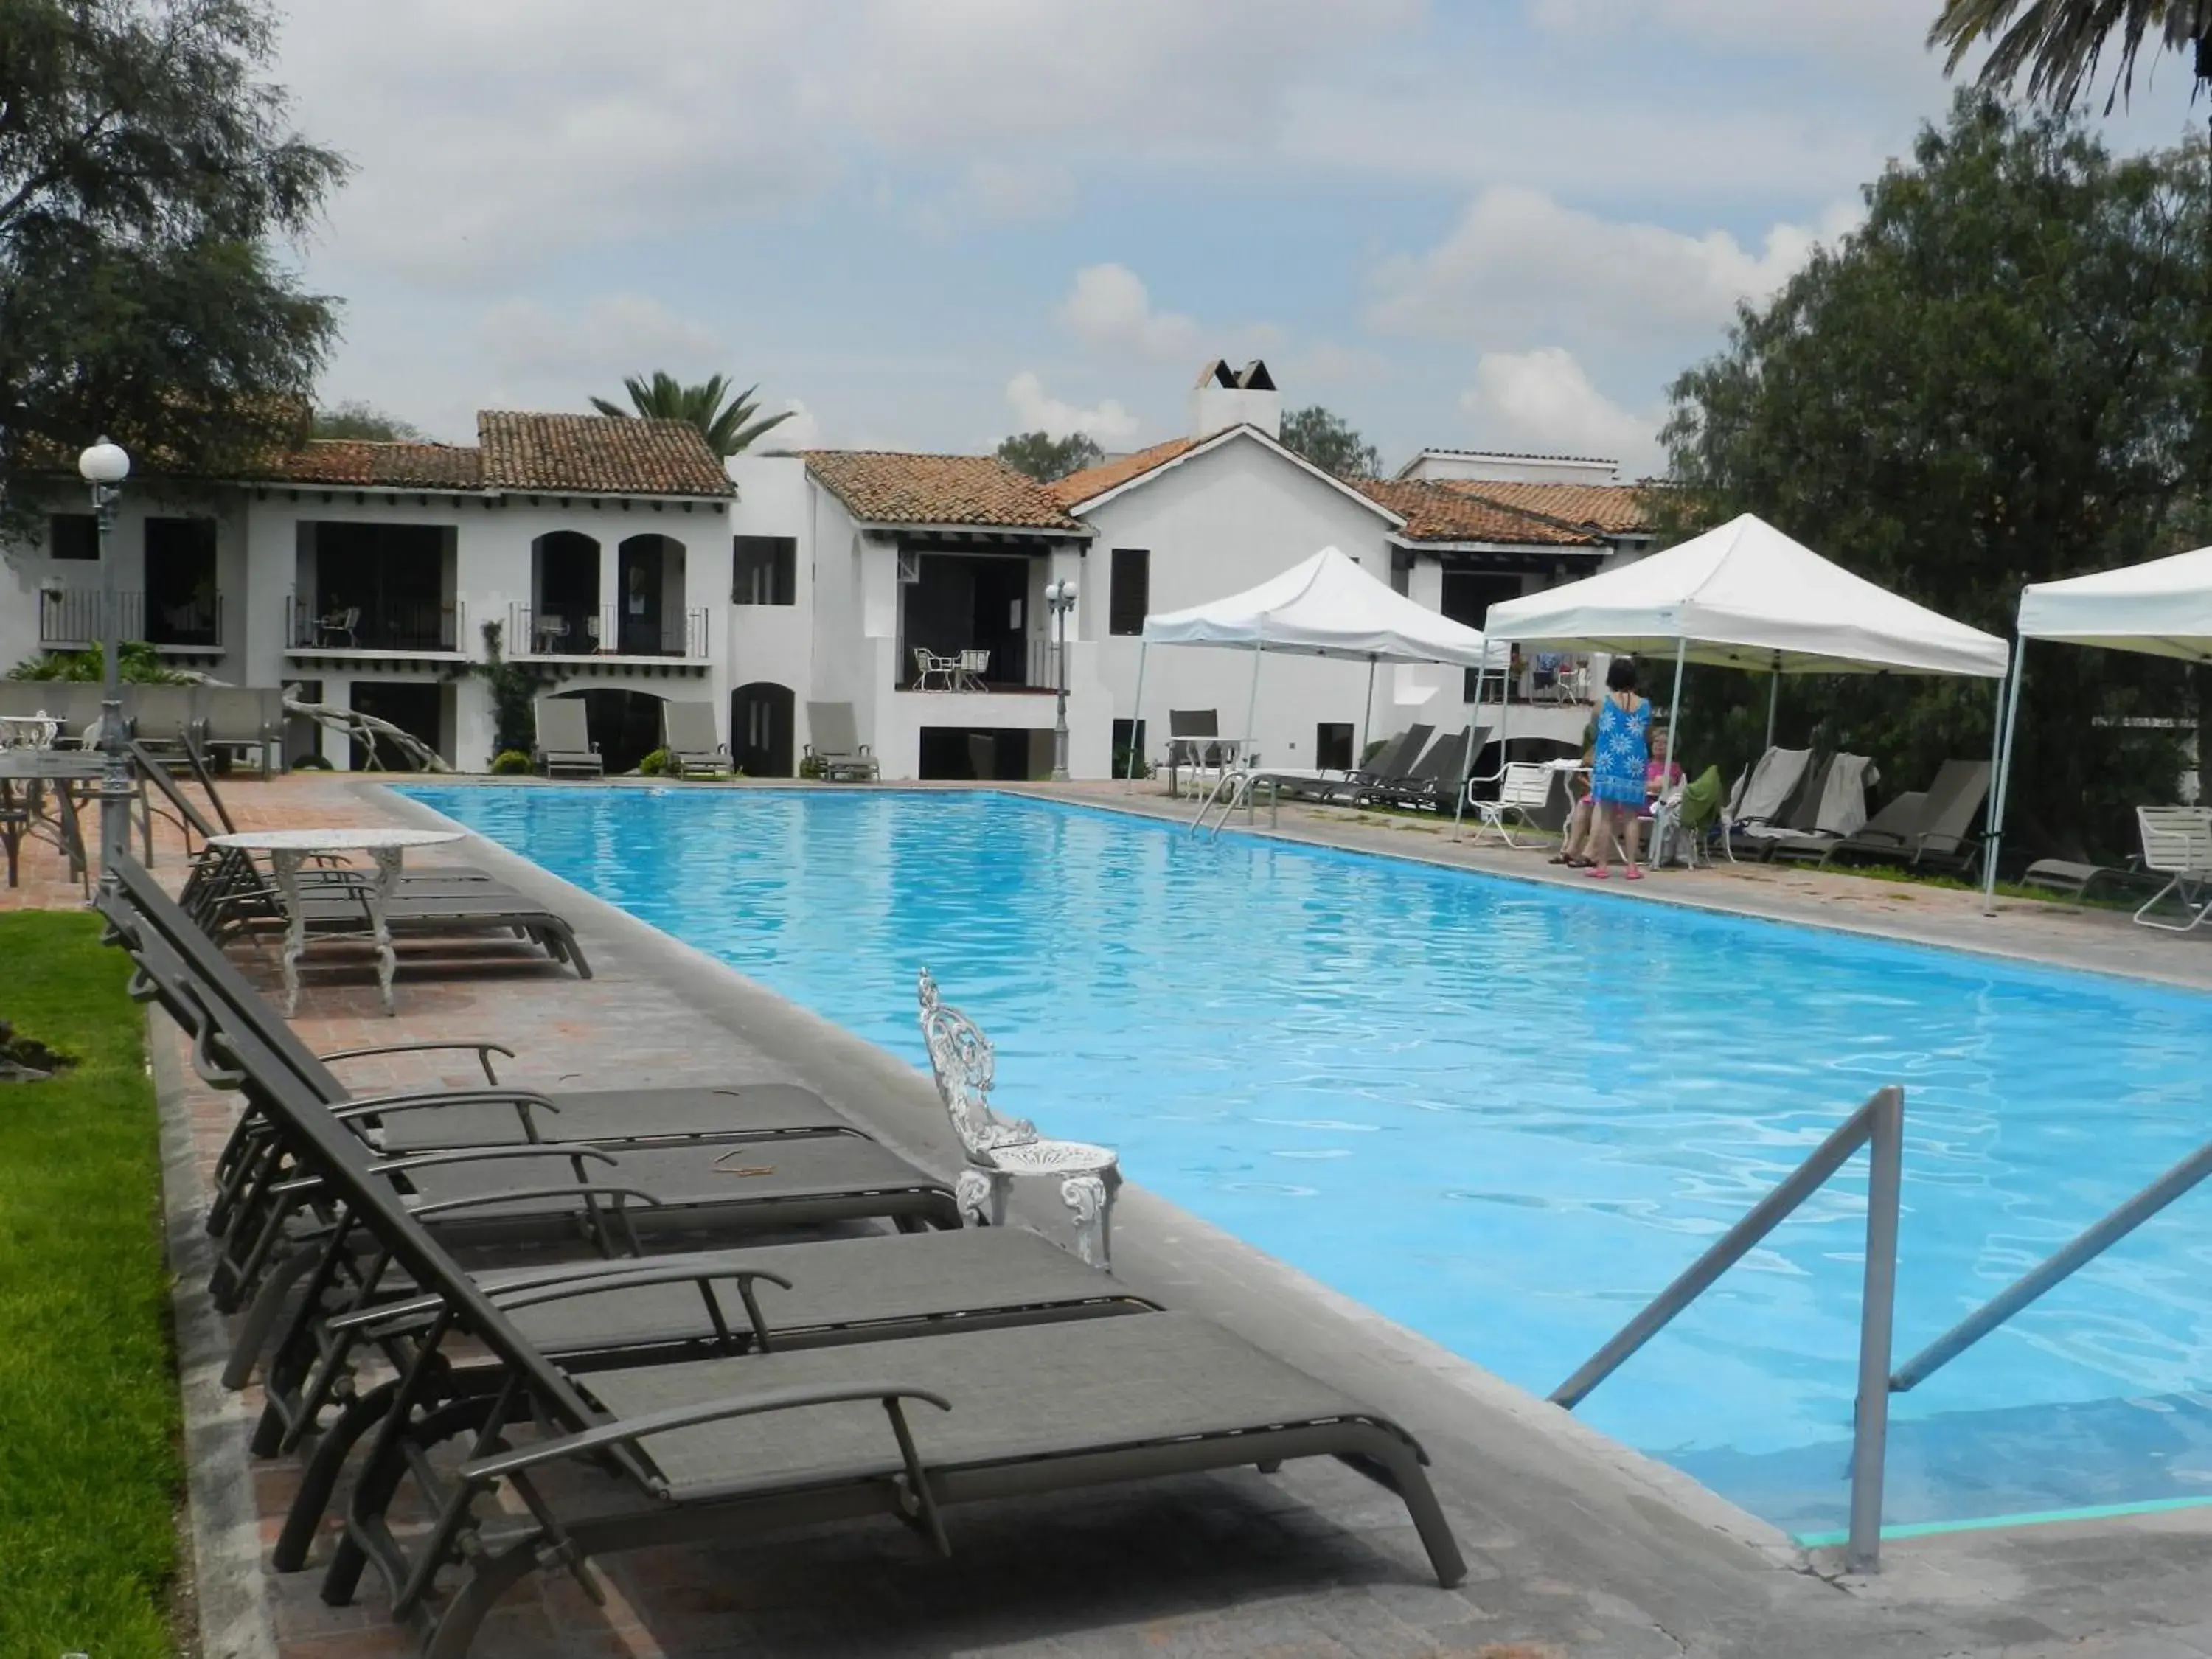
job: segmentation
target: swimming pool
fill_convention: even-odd
[[[1197,842],[1173,825],[991,793],[422,787],[406,793],[921,1066],[912,975],[925,963],[998,1043],[1000,1104],[1055,1133],[1118,1146],[1131,1178],[1517,1383],[1546,1393],[1876,1087],[1894,1080],[1908,1090],[1897,1347],[1900,1358],[2212,1133],[2212,999],[2174,990],[1237,836]],[[2212,1189],[2185,1200],[1914,1393],[1895,1398],[1887,1519],[1893,1527],[2212,1496]],[[1861,1158],[1579,1409],[1583,1419],[1802,1535],[1843,1525],[1864,1216]]]

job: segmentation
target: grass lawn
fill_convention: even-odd
[[[0,1655],[48,1659],[78,1651],[102,1659],[155,1659],[172,1651],[164,1601],[175,1563],[174,1511],[180,1488],[177,1386],[167,1332],[167,1280],[161,1249],[157,1128],[153,1089],[143,1067],[143,1013],[125,994],[128,963],[121,951],[100,945],[97,919],[77,912],[0,914],[0,1014],[23,1036],[76,1057],[78,1064],[49,1082],[0,1085]]]

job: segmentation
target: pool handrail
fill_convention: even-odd
[[[1548,1397],[1570,1411],[1824,1185],[1863,1144],[1869,1151],[1865,1259],[1846,1563],[1851,1570],[1868,1573],[1878,1569],[1901,1177],[1904,1091],[1895,1085],[1879,1089],[1782,1181]]]
[[[2179,1162],[1943,1334],[1892,1373],[1888,1384],[1892,1393],[1909,1391],[2212,1175],[2212,1143],[2208,1143]]]

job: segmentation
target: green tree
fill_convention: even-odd
[[[414,425],[390,415],[362,400],[347,400],[314,412],[309,435],[316,439],[402,442],[426,441],[426,434]]]
[[[631,376],[623,382],[631,406],[626,409],[610,400],[595,397],[590,399],[598,414],[617,417],[631,416],[684,421],[696,427],[717,455],[726,459],[745,449],[766,433],[792,416],[792,410],[757,419],[757,385],[732,395],[728,378],[717,374],[703,383],[687,386],[669,374],[659,370],[650,376]]]
[[[1051,483],[1102,462],[1104,452],[1088,434],[1078,432],[1056,440],[1042,429],[1008,436],[999,445],[995,453],[999,459],[1015,470],[1043,483]]]
[[[0,497],[27,510],[7,485],[14,471],[52,467],[104,431],[134,451],[152,471],[218,472],[272,443],[295,441],[305,424],[306,395],[334,332],[333,301],[302,291],[271,244],[305,233],[346,169],[337,155],[305,142],[288,127],[284,94],[259,77],[273,52],[273,14],[262,0],[8,0],[0,8]]]
[[[1379,475],[1382,466],[1381,453],[1343,419],[1325,407],[1316,404],[1291,411],[1282,418],[1280,441],[1291,449],[1334,475],[1351,478],[1371,478]]]
[[[1990,50],[1978,78],[1985,88],[2010,87],[2026,74],[2029,97],[2062,111],[2071,109],[2090,90],[2106,50],[2116,51],[2118,62],[2106,109],[2129,94],[2138,58],[2147,44],[2154,51],[2191,48],[2212,31],[2212,8],[2200,0],[1946,0],[1928,38],[1931,46],[1947,48],[1946,74],[1955,73],[1971,52],[1986,44]],[[2200,73],[2205,64],[2201,53],[2195,60]]]
[[[1909,162],[1893,163],[1866,192],[1866,223],[1812,260],[1767,306],[1741,310],[1726,352],[1680,377],[1666,433],[1683,529],[1752,510],[1871,580],[1989,632],[2008,635],[2023,583],[2121,566],[2184,546],[2199,396],[2195,313],[2204,289],[2202,158],[2173,153],[2115,160],[2065,117],[2016,115],[1984,94],[1962,94],[1945,128],[1923,130]],[[2050,646],[2031,658],[2008,815],[2028,845],[2117,851],[2129,838],[2128,805],[2170,796],[2179,757],[2171,732],[2118,723],[2185,714],[2189,693],[2174,665],[2131,655]],[[1822,679],[1784,690],[1790,716],[1820,714],[1837,744],[1875,755],[1893,786],[1912,787],[1944,757],[1990,752],[1992,697],[1982,682]],[[1767,688],[1717,671],[1696,674],[1685,761],[1739,763],[1758,743]]]

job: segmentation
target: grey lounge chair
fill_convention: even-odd
[[[1879,772],[1869,757],[1838,752],[1829,762],[1814,810],[1811,829],[1770,839],[1769,860],[1826,864],[1835,853],[1870,823],[1864,803],[1869,781],[1879,781]]]
[[[1464,787],[1474,758],[1488,740],[1488,727],[1468,727],[1436,739],[1406,777],[1364,789],[1358,795],[1361,805],[1377,803],[1444,811],[1453,811],[1456,792]]]
[[[189,685],[148,684],[126,688],[126,706],[133,735],[142,744],[180,754],[194,733],[200,716],[198,688]]]
[[[537,758],[540,769],[548,777],[562,775],[599,776],[604,774],[604,764],[599,750],[589,738],[585,704],[578,698],[540,697],[534,702]]]
[[[1369,1407],[1192,1316],[1163,1312],[872,1344],[570,1373],[548,1356],[389,1192],[354,1143],[249,1033],[225,1029],[195,1051],[221,1075],[222,1050],[247,1076],[266,1079],[266,1107],[301,1139],[334,1200],[375,1230],[380,1245],[501,1368],[503,1387],[420,1419],[389,1413],[350,1492],[343,1540],[322,1586],[326,1602],[348,1604],[372,1562],[391,1587],[395,1618],[428,1615],[433,1659],[459,1659],[503,1593],[546,1562],[574,1564],[644,1545],[738,1539],[826,1522],[896,1514],[949,1549],[941,1515],[949,1505],[1328,1455],[1375,1478],[1406,1503],[1440,1583],[1456,1585],[1466,1569],[1410,1435]],[[611,1473],[580,1510],[565,1492],[529,1479],[533,1470],[578,1463]],[[407,1481],[419,1481],[433,1516],[427,1530],[394,1531],[387,1512]],[[423,1453],[459,1439],[467,1461],[444,1479]],[[511,1482],[530,1500],[520,1522],[495,1498]],[[519,1447],[508,1437],[526,1419],[540,1432]],[[438,1582],[448,1567],[466,1575],[449,1593]],[[530,1402],[524,1418],[510,1408],[517,1390]]]
[[[1763,822],[1747,813],[1733,824],[1726,841],[1730,857],[1763,861],[1771,856],[1777,843],[1792,837],[1810,836],[1817,823],[1820,803],[1826,794],[1833,755],[1805,751],[1808,757],[1789,793]],[[1787,758],[1778,761],[1776,774],[1770,781],[1770,792],[1788,771]],[[1778,751],[1784,757],[1798,751]],[[1747,799],[1749,802],[1754,792],[1747,789]]]
[[[726,772],[732,768],[728,749],[717,738],[714,710],[712,702],[664,701],[661,708],[663,746],[674,757],[678,777],[692,772]]]
[[[250,751],[256,755],[259,775],[264,780],[282,764],[283,744],[283,692],[279,689],[210,685],[205,687],[199,746],[207,751],[236,756]]]
[[[1156,1311],[1158,1307],[1039,1236],[1009,1227],[787,1243],[760,1249],[692,1253],[635,1261],[501,1268],[471,1275],[488,1296],[544,1354],[572,1374],[622,1364],[851,1344]],[[267,1402],[253,1448],[262,1456],[313,1445],[273,1556],[278,1571],[302,1567],[353,1449],[384,1419],[404,1388],[416,1413],[498,1387],[504,1372],[495,1364],[452,1370],[431,1363],[443,1302],[435,1296],[369,1296],[320,1322],[301,1319],[268,1362],[263,1385]],[[339,1379],[361,1377],[357,1357],[365,1346],[380,1351],[395,1376],[349,1396]],[[342,1399],[344,1405],[325,1425],[322,1414]],[[438,1390],[427,1399],[419,1377]]]
[[[1917,812],[1907,823],[1901,809],[1898,817],[1886,822],[1879,816],[1835,848],[1838,854],[1967,872],[1977,867],[1984,843],[1971,831],[1988,794],[1990,769],[1987,760],[1946,760],[1920,799]]]
[[[820,776],[826,781],[872,781],[880,775],[878,763],[868,746],[859,740],[853,707],[849,702],[809,702],[806,706],[810,737],[805,749],[805,757],[816,763]]]
[[[1419,723],[1384,744],[1367,765],[1346,771],[1324,769],[1257,769],[1253,777],[1271,781],[1279,794],[1297,799],[1329,801],[1354,801],[1361,790],[1386,785],[1401,778],[1425,749],[1434,728]]]

